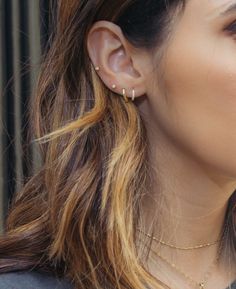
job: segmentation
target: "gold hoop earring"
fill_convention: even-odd
[[[123,88],[122,91],[122,93],[126,103],[129,102],[128,98],[127,97],[125,88]]]
[[[134,101],[135,97],[135,91],[136,90],[132,89],[132,101]]]

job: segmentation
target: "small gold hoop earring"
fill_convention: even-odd
[[[136,90],[132,89],[132,101],[134,101],[135,97],[135,91]]]
[[[126,103],[129,101],[127,97],[125,88],[123,88],[122,91],[122,93]]]

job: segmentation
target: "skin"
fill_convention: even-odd
[[[149,147],[149,156],[154,175],[152,189],[143,201],[143,216],[148,228],[154,227],[154,236],[160,237],[160,225],[152,221],[161,218],[162,239],[178,246],[189,246],[215,241],[221,232],[228,201],[236,187],[236,146],[236,35],[231,35],[224,29],[236,20],[236,11],[230,15],[218,16],[236,0],[189,0],[183,14],[174,23],[171,39],[153,54],[145,50],[133,47],[124,37],[119,27],[107,21],[96,22],[90,31],[87,43],[88,51],[93,64],[100,67],[99,76],[106,86],[122,96],[122,88],[126,86],[128,94],[131,98],[131,89],[135,87],[136,97],[135,104],[143,118],[147,128]],[[153,248],[158,249],[162,254],[195,280],[201,281],[204,273],[211,264],[217,253],[217,245],[198,250],[180,251],[153,244]],[[153,254],[149,264],[149,269],[154,275],[174,288],[194,288],[181,275]],[[236,277],[235,267],[229,275],[229,263],[213,269],[206,288],[222,289],[227,287]],[[165,52],[160,60],[161,50]],[[115,89],[111,88],[113,84],[117,85]]]

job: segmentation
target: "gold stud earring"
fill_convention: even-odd
[[[95,68],[96,71],[99,71],[100,69],[99,65],[98,67],[97,65]]]

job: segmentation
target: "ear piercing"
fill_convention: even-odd
[[[129,100],[128,97],[126,93],[126,89],[124,88],[122,88],[122,94],[124,98],[126,103],[130,101]],[[134,101],[135,97],[135,89],[132,89],[132,101]],[[100,71],[100,67],[98,66],[96,66],[94,67],[95,71]],[[112,89],[115,89],[117,86],[114,84],[112,84]]]
[[[134,101],[135,97],[135,91],[136,90],[132,89],[132,101]]]
[[[126,94],[126,89],[124,88],[122,88],[122,93],[126,103],[129,101],[128,98]]]

